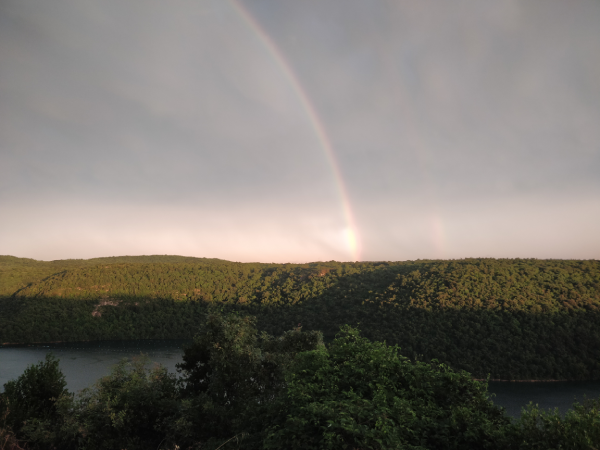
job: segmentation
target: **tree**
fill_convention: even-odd
[[[271,406],[269,415],[262,422],[268,425],[263,434],[265,449],[338,449],[343,448],[404,449],[479,449],[494,448],[510,422],[502,410],[494,406],[488,397],[486,384],[472,380],[467,372],[456,372],[443,364],[412,362],[400,355],[398,347],[392,347],[360,337],[358,331],[346,325],[328,348],[298,354],[287,375],[285,391]]]
[[[583,404],[575,403],[572,408],[562,418],[557,410],[551,411],[540,410],[537,405],[530,404],[527,408],[523,408],[521,418],[510,429],[508,435],[507,448],[518,450],[535,450],[558,449],[581,450],[596,450],[600,441],[600,399],[591,400],[587,399]]]
[[[5,414],[5,426],[11,429],[17,437],[21,438],[25,437],[26,432],[32,430],[38,424],[43,422],[52,423],[56,422],[59,417],[57,409],[57,400],[68,395],[65,378],[59,367],[59,360],[51,354],[47,354],[44,360],[35,365],[28,366],[23,373],[16,380],[12,380],[4,384],[4,392],[0,397],[0,414]]]
[[[110,375],[102,378],[90,388],[86,388],[77,399],[70,410],[64,413],[68,417],[63,427],[61,441],[70,441],[73,448],[86,448],[92,450],[110,450],[119,448],[138,449],[158,448],[167,438],[173,422],[177,420],[179,405],[179,399],[174,374],[169,374],[164,366],[147,368],[147,357],[135,358],[130,364],[125,358],[115,366]]]
[[[255,324],[255,318],[232,314],[210,313],[190,346],[184,350],[183,362],[177,366],[183,377],[183,395],[188,398],[184,403],[184,419],[179,422],[178,433],[191,440],[227,439],[235,435],[251,433],[264,425],[256,420],[284,386],[285,370],[299,352],[321,348],[323,344],[321,332],[302,332],[300,328],[284,333],[280,338],[274,338],[263,332],[259,337]]]

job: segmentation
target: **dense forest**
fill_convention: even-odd
[[[201,322],[193,341],[185,350],[176,376],[163,367],[147,368],[143,359],[118,363],[110,374],[76,395],[68,391],[58,361],[50,354],[41,363],[29,366],[21,376],[6,383],[0,395],[0,448],[8,450],[40,449],[137,450],[207,450],[362,449],[385,450],[546,450],[550,449],[595,450],[600,439],[600,400],[586,400],[562,417],[556,412],[543,412],[530,405],[518,420],[511,420],[502,409],[492,403],[485,383],[472,379],[470,374],[436,362],[413,361],[402,355],[398,347],[368,340],[352,327],[344,326],[332,342],[325,346],[321,332],[295,329],[276,337],[257,330],[254,318],[233,313],[224,315],[212,306]]]
[[[513,259],[470,259],[443,261],[370,262],[358,263],[323,262],[304,264],[233,263],[222,260],[168,256],[124,257],[45,262],[4,256],[0,258],[0,343],[15,343],[112,339],[191,338],[208,309],[217,306],[224,311],[236,311],[255,316],[260,330],[276,335],[301,324],[303,330],[320,330],[328,343],[344,324],[357,327],[366,338],[400,346],[403,355],[414,361],[428,362],[435,359],[458,370],[466,370],[477,378],[508,379],[558,379],[581,380],[600,379],[600,261]]]

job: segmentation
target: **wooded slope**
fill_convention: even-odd
[[[404,354],[414,359],[437,359],[478,376],[505,379],[600,379],[600,265],[599,261],[478,259],[439,261],[375,262],[366,263],[248,264],[191,258],[154,256],[150,257],[102,258],[98,260],[41,262],[8,257],[0,257],[0,281],[4,298],[0,303],[0,342],[20,342],[103,339],[186,338],[194,334],[201,316],[211,307],[241,311],[258,316],[259,327],[273,334],[278,334],[301,323],[304,328],[320,330],[330,337],[345,323],[358,326],[367,337],[400,345]]]

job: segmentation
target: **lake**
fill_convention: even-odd
[[[67,381],[67,388],[71,391],[75,392],[89,386],[101,377],[109,374],[112,366],[124,358],[131,359],[138,356],[142,353],[147,354],[151,362],[163,364],[170,372],[176,373],[176,364],[182,361],[183,347],[189,340],[135,340],[133,341],[105,341],[25,345],[0,347],[0,389],[3,389],[4,383],[19,376],[27,366],[43,360],[48,352],[52,352],[60,361],[60,367]]]
[[[508,414],[513,417],[519,417],[521,413],[521,408],[532,402],[544,410],[557,408],[562,415],[570,408],[575,401],[582,402],[586,397],[591,399],[600,397],[600,382],[489,382],[488,391],[495,394],[493,398],[494,403],[505,408]]]
[[[44,359],[46,353],[53,352],[60,360],[60,366],[66,378],[68,389],[75,392],[89,386],[102,376],[109,374],[112,366],[124,358],[130,360],[142,353],[147,354],[151,362],[163,364],[170,372],[176,373],[176,364],[181,361],[183,347],[189,340],[137,340],[135,341],[111,341],[45,344],[0,347],[0,391],[6,382],[19,376],[28,365],[36,363]],[[509,416],[519,417],[521,409],[531,401],[544,409],[557,408],[563,414],[569,409],[575,400],[582,401],[586,395],[590,398],[600,397],[600,382],[536,382],[532,383],[490,382],[489,391],[495,394],[494,401],[497,405],[505,407]]]

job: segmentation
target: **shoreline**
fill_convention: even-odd
[[[12,343],[8,342],[0,343],[0,348],[7,346],[23,346],[42,345],[47,344],[70,343],[95,342],[118,341],[149,341],[147,340],[157,341],[166,340],[164,341],[175,340],[194,340],[191,338],[180,338],[158,339],[149,338],[145,339],[99,339],[71,341],[51,341],[39,342],[17,343],[19,342]]]
[[[589,382],[600,381],[591,379],[587,380],[554,379],[492,379],[472,378],[474,381],[485,382],[487,381],[492,382],[515,383],[546,383],[569,382]],[[4,343],[0,343],[0,348],[12,346],[31,346],[47,344],[72,343],[83,342],[93,342],[98,340],[85,340],[81,341],[60,341],[40,342],[18,343],[12,343],[8,342]],[[173,339],[159,339],[162,340],[182,340],[182,338],[175,338]],[[113,339],[112,341],[131,340],[129,339]],[[150,340],[154,340],[152,339],[134,339],[139,341]],[[107,340],[99,340],[103,342]]]
[[[503,382],[526,383],[535,383],[546,382],[550,383],[559,382],[584,382],[599,381],[597,380],[575,380],[563,379],[559,380],[553,379],[538,379],[540,380],[533,379],[529,379],[523,380],[515,379],[511,380],[505,379],[481,379],[474,378],[472,379],[476,381]]]

